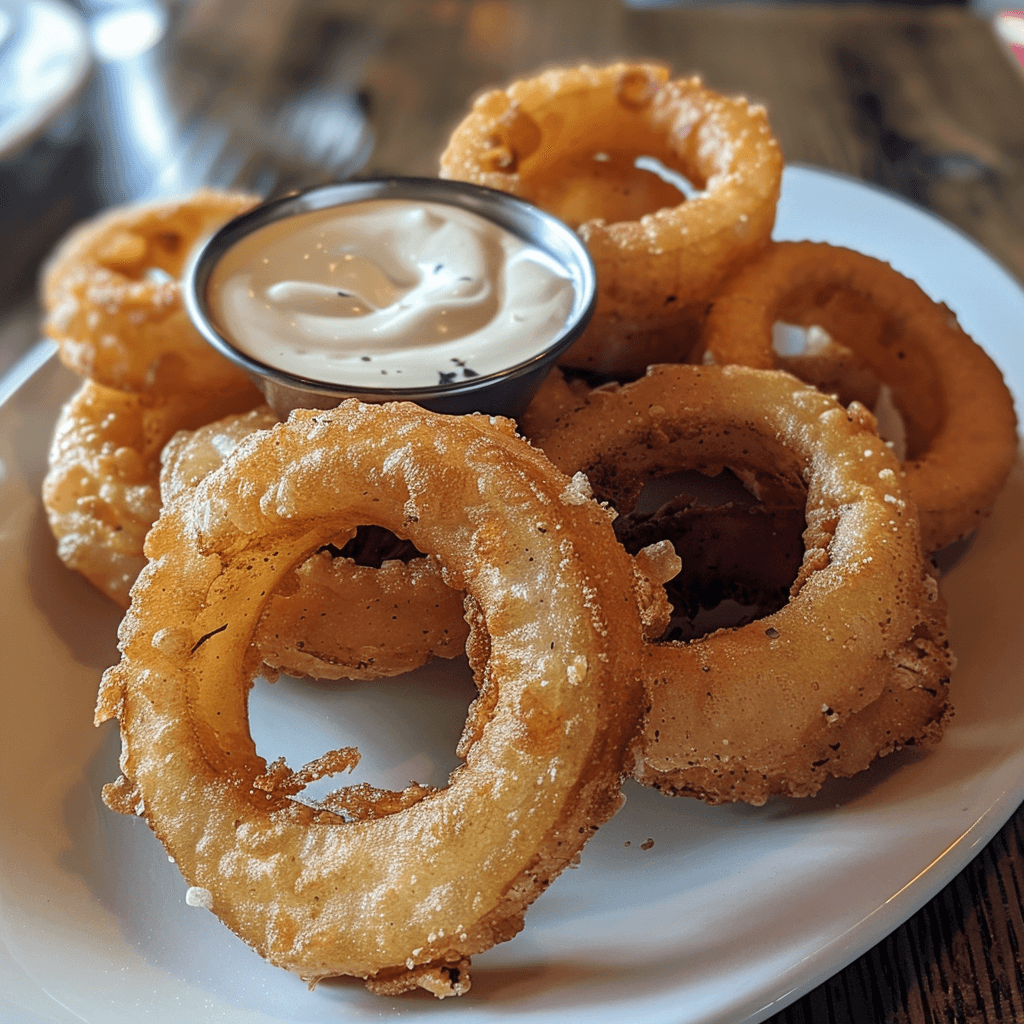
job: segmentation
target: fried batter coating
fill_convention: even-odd
[[[462,592],[447,586],[433,557],[389,558],[376,565],[361,565],[346,555],[348,537],[337,537],[280,581],[253,639],[269,671],[320,679],[373,679],[407,673],[435,656],[453,658],[463,654],[468,628],[464,615]],[[246,414],[232,417],[174,436],[163,452],[160,487],[165,505],[189,495],[208,474],[222,465],[237,445],[256,431],[269,429],[279,421],[266,406]]]
[[[739,629],[719,631],[688,643],[667,642],[647,645],[647,713],[635,777],[667,793],[695,795],[711,803],[741,800],[759,805],[771,794],[812,795],[827,777],[854,774],[876,758],[900,747],[935,742],[949,713],[948,682],[953,665],[945,630],[945,607],[921,551],[915,508],[900,487],[899,463],[877,435],[872,414],[855,402],[849,410],[785,373],[737,367],[658,366],[625,388],[599,389],[542,442],[550,458],[565,471],[587,472],[597,496],[628,512],[647,478],[691,468],[714,476],[728,465],[769,505],[805,492],[804,556],[786,606]]]
[[[114,208],[74,229],[51,257],[43,271],[41,297],[46,314],[44,331],[59,344],[61,361],[79,375],[111,388],[133,393],[164,396],[191,389],[217,391],[249,389],[247,375],[206,343],[191,324],[182,302],[179,280],[190,252],[202,238],[259,201],[255,196],[204,189],[183,200]]]
[[[420,666],[434,656],[452,658],[464,653],[468,627],[464,616],[463,593],[446,585],[435,559],[430,556],[404,561],[384,561],[379,568],[357,565],[352,559],[336,557],[324,550],[316,553],[294,571],[296,592],[286,593],[287,582],[275,592],[254,638],[267,667],[291,675],[330,679],[372,679],[398,675]]]
[[[770,238],[780,188],[783,159],[762,107],[713,92],[697,77],[669,80],[669,70],[662,65],[619,63],[608,66],[555,69],[480,96],[450,139],[441,161],[441,176],[470,181],[512,193],[533,202],[576,227],[596,262],[599,304],[587,331],[562,357],[561,364],[620,377],[638,376],[652,363],[684,360],[696,339],[706,303],[721,280],[761,249]],[[688,199],[659,175],[636,164],[646,156],[688,179],[700,193]]]
[[[127,607],[130,588],[145,562],[142,541],[161,510],[158,481],[160,453],[167,440],[180,429],[191,428],[252,405],[262,398],[253,388],[226,393],[183,392],[161,397],[128,394],[86,380],[60,412],[49,452],[49,469],[43,484],[42,495],[50,526],[58,542],[58,557],[122,607]]]
[[[528,407],[518,419],[518,427],[523,436],[532,439],[547,432],[555,426],[562,415],[583,404],[591,388],[581,379],[568,380],[556,366],[546,377]]]
[[[481,415],[444,417],[408,404],[368,406],[351,400],[328,412],[301,411],[240,443],[224,465],[164,511],[145,542],[148,556],[120,633],[122,661],[103,675],[96,721],[118,717],[122,735],[121,780],[104,790],[109,805],[143,815],[191,886],[206,890],[208,907],[262,956],[310,981],[341,974],[365,978],[373,991],[393,994],[418,985],[442,997],[467,990],[469,957],[517,934],[528,906],[577,855],[591,834],[619,808],[622,766],[641,708],[641,622],[633,596],[633,563],[615,539],[607,510],[573,492],[570,481],[515,433],[511,421]],[[474,613],[467,648],[479,689],[458,751],[465,759],[443,791],[384,796],[387,813],[350,820],[275,789],[276,777],[291,791],[304,772],[284,774],[258,755],[249,732],[245,700],[260,660],[251,642],[268,596],[286,575],[325,543],[368,521],[383,526],[438,557],[450,582],[468,592]],[[349,750],[316,764],[349,764]],[[355,803],[376,803],[363,787]]]

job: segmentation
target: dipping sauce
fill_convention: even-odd
[[[497,224],[468,210],[438,202],[397,199],[370,199],[307,212],[273,222],[242,237],[223,254],[210,274],[206,293],[210,317],[221,334],[252,359],[303,378],[354,387],[421,388],[461,382],[517,366],[548,348],[567,324],[575,299],[573,280],[553,257]]]

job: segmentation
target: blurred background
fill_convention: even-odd
[[[446,135],[477,90],[555,61],[638,55],[666,59],[679,73],[702,70],[712,87],[765,99],[788,159],[817,163],[876,181],[957,221],[1024,276],[1023,226],[980,223],[994,190],[1008,207],[1024,210],[1024,139],[991,97],[1008,95],[1014,45],[1024,55],[1024,17],[1005,12],[996,0],[941,6],[875,4],[874,9],[844,4],[689,4],[611,0],[274,0],[0,0],[0,215],[5,243],[0,249],[0,376],[36,338],[35,282],[41,260],[70,225],[106,205],[187,191],[203,183],[248,188],[266,194],[362,172],[433,174]],[[965,76],[992,124],[982,122],[949,87]],[[1012,102],[1010,121],[1020,123],[1020,92]],[[951,187],[960,199],[942,202]]]

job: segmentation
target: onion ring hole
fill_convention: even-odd
[[[463,762],[455,752],[472,701],[478,695],[465,655],[453,660],[436,659],[406,674],[382,680],[307,681],[283,675],[274,683],[258,677],[249,697],[250,729],[259,754],[267,759],[269,775],[279,758],[300,780],[317,774],[315,764],[329,751],[343,750],[352,754],[334,761],[339,770],[311,780],[294,798],[314,806],[326,803],[337,808],[339,789],[358,797],[358,786],[399,793],[411,785],[432,790],[447,787],[450,773]],[[343,817],[357,816],[342,796],[340,810]]]
[[[704,186],[691,181],[684,174],[652,155],[635,156],[632,151],[617,151],[609,149],[588,153],[569,153],[552,164],[550,178],[537,191],[537,204],[553,212],[573,228],[593,219],[601,218],[610,223],[638,220],[661,209],[676,207],[700,194]]]
[[[661,641],[691,640],[719,629],[742,626],[784,607],[804,556],[803,533],[806,526],[803,497],[785,505],[764,505],[728,467],[714,478],[695,471],[675,472],[646,480],[633,509],[619,517],[614,525],[620,540],[631,554],[664,538],[673,543],[684,564],[681,572],[664,586],[674,611]]]
[[[250,694],[250,727],[258,749],[269,765],[282,762],[299,780],[310,779],[296,797],[317,806],[341,789],[365,787],[399,793],[409,787],[445,788],[450,774],[463,761],[454,754],[471,703],[478,693],[464,653],[454,660],[434,659],[411,671],[382,680],[318,680],[316,686],[282,673],[273,683],[260,676]],[[342,548],[329,543],[321,548],[335,558],[350,558],[359,566],[379,568],[385,560],[408,562],[425,556],[412,544],[379,525],[359,526]],[[333,764],[341,769],[318,777],[316,764],[328,750],[351,752]],[[353,814],[342,805],[342,816]]]

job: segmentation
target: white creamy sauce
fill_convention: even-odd
[[[546,348],[565,326],[575,300],[572,280],[554,258],[480,215],[441,203],[397,200],[369,200],[287,218],[254,231],[230,248],[216,265],[208,284],[208,302],[217,329],[243,352],[262,363],[309,379],[356,387],[416,388],[463,381],[518,365]]]

